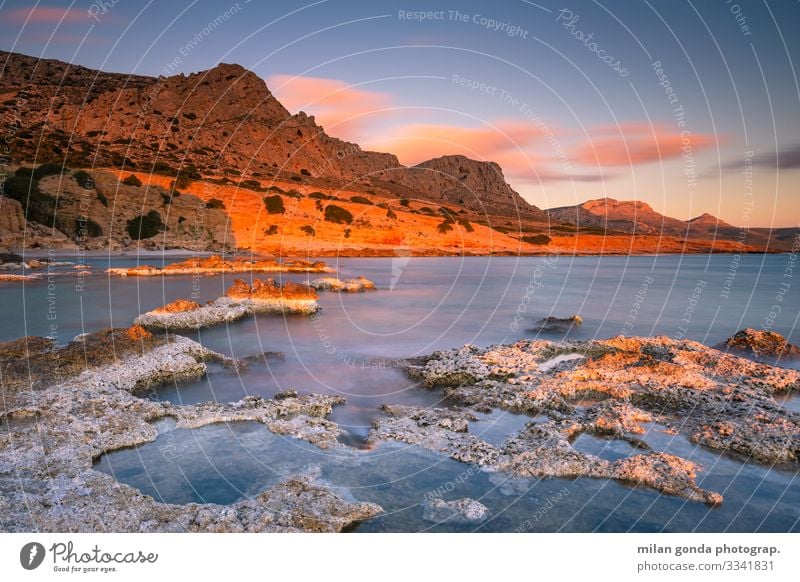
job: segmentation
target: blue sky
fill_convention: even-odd
[[[733,224],[799,226],[800,91],[797,84],[800,42],[794,31],[800,22],[799,1],[621,1],[389,2],[238,2],[199,0],[187,3],[97,0],[93,2],[0,2],[1,48],[65,61],[103,70],[151,75],[188,73],[207,69],[221,62],[237,62],[258,73],[290,110],[313,113],[331,134],[357,141],[366,147],[396,152],[405,164],[452,152],[500,162],[509,182],[531,202],[541,207],[567,205],[605,196],[644,200],[658,210],[683,219],[709,212]],[[418,11],[430,12],[424,21],[408,15]],[[752,177],[744,175],[746,159],[752,161]]]

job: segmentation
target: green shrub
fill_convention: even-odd
[[[453,230],[453,223],[450,219],[446,219],[436,227],[440,234],[444,234],[448,232]]]
[[[283,198],[279,195],[274,195],[263,198],[263,202],[269,214],[285,214],[285,207],[283,202]]]
[[[48,176],[55,175],[60,175],[70,170],[58,163],[46,163],[39,166],[35,169],[31,171],[31,174],[34,179],[40,180]]]
[[[459,225],[467,232],[474,232],[474,228],[473,227],[468,220],[464,218],[460,218],[458,221]]]
[[[351,224],[353,220],[353,217],[351,213],[345,209],[334,205],[329,205],[325,207],[324,217],[326,221],[338,224]]]
[[[400,199],[400,204],[405,207],[409,207],[410,205],[410,200],[406,198]]]
[[[98,191],[96,194],[98,201],[106,207],[108,207],[108,200],[106,196],[101,192]]]
[[[102,227],[95,221],[90,218],[82,217],[76,217],[74,227],[76,237],[80,239],[90,237],[98,237],[103,235]]]
[[[300,170],[300,173],[305,176],[311,176],[311,172],[308,170],[304,168]]]
[[[210,198],[206,203],[206,209],[226,209],[223,201],[219,199],[215,198]]]
[[[533,245],[546,245],[551,242],[551,238],[547,235],[541,234],[536,234],[538,235],[524,236],[521,239],[522,241]]]
[[[177,173],[175,169],[171,166],[165,162],[161,161],[156,161],[152,167],[152,171],[155,173],[171,175],[175,175]]]
[[[91,176],[85,171],[81,170],[74,173],[73,176],[74,179],[79,186],[85,189],[94,189],[94,182]]]
[[[390,208],[387,209],[386,217],[392,220],[396,220],[397,218],[397,216],[395,212]]]
[[[328,200],[332,198],[332,197],[321,192],[317,191],[316,191],[309,194],[309,198],[323,200]]]
[[[283,192],[280,188],[273,187],[267,188],[263,188],[260,182],[251,178],[246,180],[242,180],[238,183],[238,187],[260,192],[272,191]]]
[[[279,229],[277,225],[271,225],[271,226],[265,229],[264,230],[264,234],[267,235],[273,235],[277,234]]]
[[[29,168],[20,168],[14,175],[6,179],[4,186],[5,195],[20,202],[28,220],[40,223],[49,226],[55,226],[56,220],[55,216],[57,207],[56,199],[51,196],[40,191],[37,173]]]
[[[143,216],[139,216],[128,221],[127,226],[127,232],[131,239],[136,240],[151,238],[164,230],[165,225],[163,223],[160,215],[156,210],[152,210]]]
[[[280,193],[285,193],[285,191],[281,188],[280,187],[275,185],[272,185],[266,188],[267,192],[268,191]]]
[[[356,195],[356,196],[351,196],[350,201],[354,203],[368,205],[373,205],[373,202],[368,199],[368,198],[361,196]]]
[[[192,183],[194,178],[187,174],[183,172],[179,173],[174,181],[174,188],[178,188],[185,189],[189,187]]]
[[[351,230],[350,228],[346,228],[344,232],[344,237],[345,239],[349,239],[351,235]]]
[[[132,186],[138,187],[142,186],[142,181],[136,176],[131,174],[122,180],[123,185]]]
[[[297,190],[292,189],[292,190],[287,191],[286,190],[285,195],[292,198],[299,199],[303,197],[302,193]]]
[[[315,234],[315,229],[309,225],[305,225],[301,227],[301,230],[309,236],[314,236]]]

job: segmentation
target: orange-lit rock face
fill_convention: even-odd
[[[738,332],[724,343],[721,347],[742,352],[752,354],[758,357],[781,357],[796,358],[800,357],[800,348],[790,343],[780,334],[769,331],[746,328]]]
[[[294,283],[290,281],[286,282],[283,287],[279,286],[273,279],[259,280],[255,280],[251,286],[241,279],[237,279],[225,294],[228,298],[239,300],[264,300],[281,299],[290,300],[294,299],[303,300],[316,300],[318,296],[315,290],[305,285]]]
[[[162,313],[178,313],[196,310],[200,308],[200,306],[196,301],[182,299],[178,299],[162,307],[153,310],[153,313],[161,314]]]
[[[239,258],[229,261],[223,260],[218,254],[205,258],[193,258],[183,261],[170,264],[161,269],[147,265],[142,265],[131,268],[111,268],[106,271],[112,274],[122,276],[149,276],[172,275],[210,275],[222,273],[272,272],[293,272],[297,273],[316,272],[325,272],[329,270],[324,262],[311,262],[299,260],[280,262],[271,259],[251,261]]]
[[[126,330],[126,336],[130,339],[134,341],[139,341],[152,338],[152,334],[140,325],[134,325]]]

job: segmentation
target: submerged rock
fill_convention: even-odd
[[[569,331],[574,327],[582,326],[583,320],[579,315],[572,315],[574,316],[562,318],[549,316],[538,321],[535,326],[528,330],[531,333],[543,332],[552,333],[565,333]]]
[[[324,448],[338,447],[339,426],[325,418],[342,398],[324,395],[288,395],[278,401],[251,396],[230,405],[213,402],[181,407],[159,400],[154,391],[145,398],[136,397],[146,388],[204,374],[206,359],[227,359],[184,337],[154,337],[140,327],[85,335],[58,349],[46,338],[25,338],[0,346],[0,358],[4,366],[17,354],[31,354],[34,391],[9,385],[4,367],[0,419],[12,431],[14,439],[0,438],[0,498],[3,502],[0,514],[0,531],[338,531],[382,511],[377,505],[347,501],[304,475],[292,478],[253,497],[228,506],[209,504],[170,505],[161,503],[92,469],[93,460],[109,451],[153,441],[158,435],[152,421],[171,416],[179,428],[192,428],[220,422],[257,421],[277,433],[304,439]],[[82,366],[76,361],[81,345],[84,349]],[[119,346],[119,352],[109,349],[110,341]],[[53,365],[62,358],[62,366]]]
[[[800,358],[800,347],[789,343],[783,336],[775,332],[747,328],[739,331],[720,345],[718,349],[729,350],[758,358],[777,358],[796,359]]]
[[[252,286],[238,278],[224,296],[202,306],[193,301],[181,299],[136,317],[135,323],[150,329],[181,330],[203,328],[233,322],[251,315],[264,313],[309,314],[315,313],[319,308],[316,291],[306,286],[290,282],[281,287],[273,279],[255,280]]]
[[[375,289],[375,284],[371,281],[361,276],[356,278],[345,280],[343,281],[334,277],[328,277],[316,279],[310,282],[310,286],[317,290],[324,290],[342,292],[361,292]]]
[[[488,518],[489,512],[487,507],[474,499],[468,498],[464,498],[453,501],[446,501],[440,498],[423,501],[423,519],[436,523],[449,523],[464,524],[479,523],[484,521]]]

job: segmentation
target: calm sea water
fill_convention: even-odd
[[[239,375],[214,367],[202,381],[160,388],[158,398],[178,403],[237,400],[248,393],[269,396],[286,389],[344,395],[348,404],[336,408],[332,418],[346,428],[348,449],[328,453],[294,439],[275,436],[257,423],[218,424],[189,432],[161,423],[157,442],[103,456],[96,468],[167,502],[203,501],[225,503],[254,494],[283,477],[311,470],[345,496],[381,503],[387,513],[360,526],[359,531],[481,530],[486,531],[724,531],[787,531],[800,529],[800,481],[796,470],[742,464],[652,428],[646,437],[653,447],[696,460],[703,468],[699,478],[703,486],[723,493],[726,502],[717,509],[602,480],[519,480],[478,471],[471,467],[413,447],[385,444],[368,451],[359,448],[382,404],[442,405],[437,394],[414,385],[390,360],[472,343],[482,345],[535,337],[557,339],[564,336],[531,331],[540,317],[580,314],[585,323],[568,335],[569,339],[603,338],[621,334],[684,337],[714,345],[743,327],[769,328],[799,342],[800,280],[795,282],[789,255],[647,257],[397,258],[327,260],[344,277],[362,275],[376,282],[379,291],[362,294],[321,293],[319,317],[262,316],[188,335],[213,349],[240,358],[281,351],[283,359],[259,358]],[[0,341],[27,335],[51,335],[63,344],[79,333],[129,324],[138,314],[178,298],[192,296],[201,301],[217,298],[235,277],[107,278],[105,267],[159,262],[149,258],[84,258],[94,273],[78,285],[75,270],[63,266],[38,282],[0,284]],[[490,507],[491,519],[477,527],[424,522],[420,502],[433,494],[452,500],[469,495]],[[475,423],[471,430],[498,444],[532,419],[497,411]],[[575,447],[611,460],[636,453],[626,443],[583,435]],[[797,397],[789,397],[784,405],[797,411]],[[305,281],[305,275],[284,275],[288,280]]]

